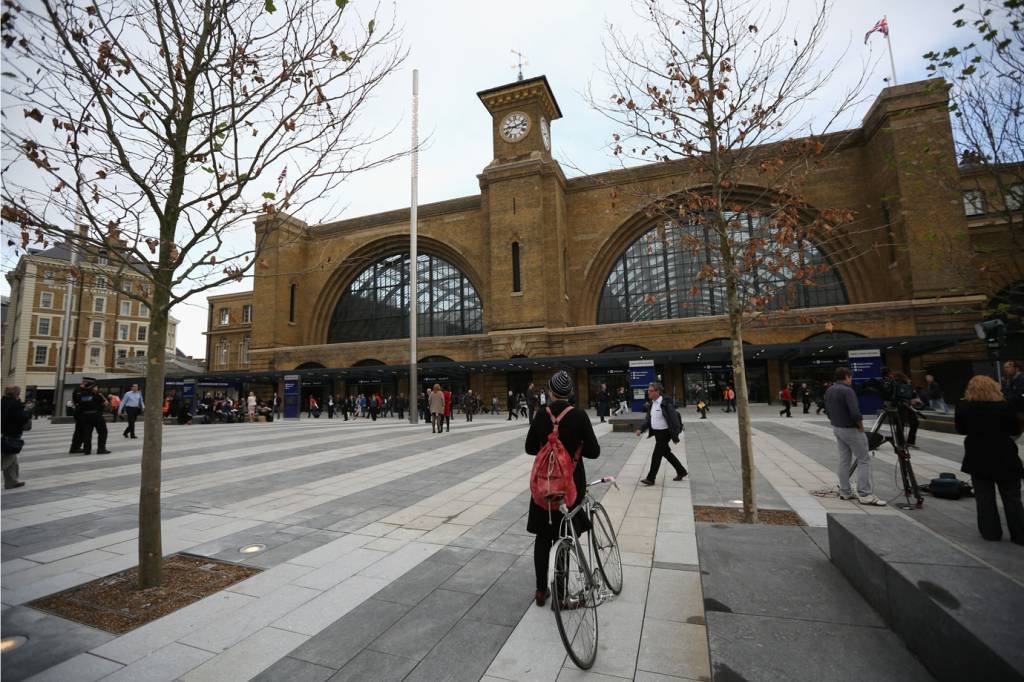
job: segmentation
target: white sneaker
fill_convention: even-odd
[[[861,505],[872,506],[886,506],[887,503],[876,496],[872,494],[867,496],[858,497],[858,500]]]
[[[853,491],[848,492],[844,492],[840,490],[838,494],[839,495],[839,499],[844,500],[853,500],[857,498],[857,494]]]

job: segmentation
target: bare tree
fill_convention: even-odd
[[[173,308],[195,294],[243,277],[259,267],[268,238],[285,239],[273,226],[338,188],[348,175],[388,160],[371,156],[382,135],[359,131],[356,120],[374,91],[405,57],[393,19],[381,26],[376,15],[361,16],[344,1],[299,0],[275,6],[236,0],[175,0],[147,3],[112,0],[79,3],[43,0],[30,6],[6,3],[1,30],[5,47],[2,217],[6,230],[19,229],[22,241],[65,241],[84,253],[104,252],[111,265],[126,274],[142,275],[152,286],[129,286],[130,277],[114,280],[114,289],[149,306],[145,424],[139,505],[139,578],[142,589],[160,584],[162,565],[160,506],[163,398],[167,318]],[[269,221],[253,243],[250,230],[256,219]]]
[[[822,55],[830,3],[824,0],[796,33],[794,18],[755,2],[723,0],[645,0],[637,3],[651,34],[636,39],[610,28],[606,49],[606,70],[612,89],[611,101],[591,95],[591,103],[621,129],[614,135],[613,152],[625,161],[679,162],[687,182],[666,192],[637,197],[658,222],[658,242],[675,241],[704,263],[692,281],[679,284],[698,300],[709,291],[724,292],[737,403],[745,521],[757,522],[752,439],[743,344],[743,328],[763,313],[787,307],[834,266],[858,255],[843,234],[855,223],[853,212],[834,207],[810,207],[801,190],[807,176],[819,170],[845,141],[845,135],[829,130],[860,101],[868,69],[863,69],[817,121],[803,120],[803,107],[819,93],[845,54],[823,64]],[[652,304],[661,294],[653,291],[644,298]],[[827,260],[816,247],[827,249]]]
[[[974,260],[958,259],[953,266],[968,271],[964,280],[985,285],[986,291],[997,303],[987,314],[1014,317],[1012,323],[1021,329],[1020,311],[1024,306],[1024,264],[1018,256],[1024,249],[1024,59],[1024,0],[979,0],[969,6],[961,3],[953,9],[955,27],[961,30],[961,42],[942,51],[930,51],[923,56],[931,73],[944,76],[949,83],[954,135],[963,176],[972,180],[975,194],[966,201],[998,225],[998,233],[989,235],[985,243],[975,244]]]

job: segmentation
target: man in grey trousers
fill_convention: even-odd
[[[886,506],[885,502],[872,493],[871,465],[867,440],[856,394],[852,387],[852,376],[849,368],[841,367],[835,370],[835,382],[826,392],[824,397],[827,413],[835,435],[839,454],[837,471],[839,482],[839,495],[841,499],[850,500],[856,496],[861,505],[876,506]],[[851,489],[851,478],[854,459],[856,463],[857,483],[855,491]]]

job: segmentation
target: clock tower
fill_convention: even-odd
[[[570,278],[567,270],[569,242],[566,227],[565,175],[551,154],[552,133],[550,124],[562,115],[545,76],[540,76],[481,91],[478,96],[492,117],[493,158],[479,176],[490,258],[489,306],[485,306],[485,325],[489,330],[558,328],[570,325]]]

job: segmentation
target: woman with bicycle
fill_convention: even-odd
[[[569,453],[577,458],[573,479],[578,493],[576,501],[569,511],[579,506],[583,499],[587,481],[582,458],[596,459],[600,453],[600,447],[588,415],[581,409],[571,409],[559,423],[558,438]],[[550,512],[536,504],[531,498],[528,518],[527,531],[535,535],[534,557],[536,580],[535,602],[543,607],[550,595],[548,587],[548,566],[552,544],[559,538],[559,527],[564,515],[558,511]],[[558,415],[569,406],[568,400],[574,389],[572,378],[566,371],[558,371],[551,378],[548,384],[551,401],[544,412],[539,412],[531,424],[525,443],[525,452],[534,457],[547,441],[547,437],[553,430],[552,415]],[[573,518],[573,525],[578,535],[590,530],[590,520],[583,514],[576,514]]]

